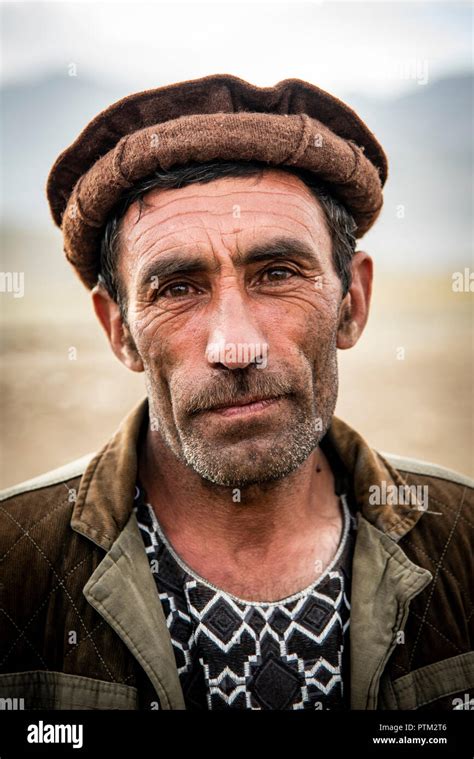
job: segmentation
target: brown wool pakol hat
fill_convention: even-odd
[[[156,168],[168,169],[175,166],[218,159],[260,161],[272,166],[293,166],[307,169],[331,186],[331,193],[347,206],[357,224],[356,236],[361,237],[375,222],[383,203],[382,189],[387,177],[387,160],[384,152],[374,135],[352,109],[338,99],[314,85],[298,79],[286,79],[271,87],[260,88],[232,75],[217,74],[132,94],[111,105],[96,116],[83,130],[72,144],[58,156],[49,174],[46,191],[54,222],[63,232],[64,252],[86,286],[92,288],[97,282],[100,240],[108,217],[126,189],[153,173]]]

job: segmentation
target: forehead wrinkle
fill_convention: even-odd
[[[295,223],[300,224],[304,226],[304,222],[298,219],[289,213],[284,210],[278,211],[269,210],[264,212],[263,212],[265,216],[275,216],[281,219],[289,219],[292,228]],[[250,215],[257,216],[263,214],[260,210],[242,210],[240,215]],[[261,224],[263,225],[258,225],[263,228],[269,226]],[[311,220],[314,221],[314,215]]]
[[[328,239],[329,244],[331,244],[331,236],[325,218],[321,219],[322,223],[315,228],[315,222],[314,218],[307,221],[296,219],[292,216],[284,213],[270,212],[270,215],[275,215],[280,220],[287,218],[290,222],[292,231],[298,226],[301,227],[306,235],[309,236],[313,243],[320,247],[321,243],[320,237],[323,233]],[[280,230],[288,235],[289,229],[281,224],[276,223],[270,224],[253,224],[252,231],[257,233],[263,230]],[[219,230],[221,235],[226,237],[240,233],[245,234],[248,230],[240,228],[239,230],[231,230],[227,231]],[[257,215],[257,212],[252,215]],[[250,215],[250,211],[247,213]]]
[[[294,201],[293,198],[288,198],[288,193],[269,190],[242,189],[233,191],[228,193],[219,193],[211,194],[201,193],[191,194],[173,199],[162,205],[156,208],[156,210],[164,210],[177,203],[182,202],[183,198],[193,200],[198,199],[206,202],[212,199],[233,198],[240,195],[249,196],[254,196],[258,192],[259,197],[269,196],[273,200],[276,198],[285,198],[285,206],[298,209],[302,202],[309,212],[314,212],[314,205],[319,209],[319,204],[308,189],[308,194],[303,194],[299,195],[298,199],[300,203]],[[205,211],[214,215],[220,215],[218,212],[212,211],[206,204]],[[188,213],[199,212],[203,209],[197,208],[183,213]],[[228,211],[223,212],[228,214]]]
[[[133,235],[133,229],[124,239],[133,245],[135,245],[140,242],[143,236],[151,232],[158,227],[164,225],[168,222],[180,218],[204,213],[215,217],[227,217],[230,211],[215,212],[207,208],[205,209],[192,209],[173,214],[162,220],[156,220],[154,224],[148,226],[137,234]],[[185,229],[201,228],[205,230],[209,228],[209,225],[202,223],[201,225],[195,224],[191,226],[187,225]],[[153,212],[157,214],[163,209],[155,208],[149,211],[148,216]],[[142,218],[134,226],[135,230],[137,224],[141,225]],[[167,234],[172,234],[177,232],[177,230],[173,230]],[[164,235],[159,239],[163,239],[168,235]]]
[[[198,229],[203,230],[206,234],[210,231],[222,234],[236,234],[239,230],[227,231],[207,225],[204,221],[200,224],[187,225],[181,230],[173,230],[155,239],[141,252],[145,255],[157,242],[161,242],[171,235],[183,233],[185,230]],[[251,209],[241,209],[241,215],[250,216],[256,216],[261,214],[273,216],[280,218],[288,218],[293,226],[295,223],[300,225],[308,232],[308,228],[304,222],[295,218],[289,214],[283,211],[279,211]],[[157,223],[144,229],[135,237],[130,234],[126,236],[124,241],[133,247],[139,245],[142,238],[148,234],[152,234],[154,229],[167,222],[165,221]],[[227,210],[219,213],[211,212],[212,218],[227,218],[229,213]],[[183,217],[196,214],[194,210],[178,214],[179,217]],[[266,225],[258,225],[258,228],[266,228]]]
[[[171,188],[154,188],[146,193],[145,198],[158,197],[163,198],[167,192],[174,194],[179,191],[181,197],[191,198],[202,197],[206,198],[215,197],[229,197],[235,194],[245,194],[257,192],[261,194],[282,195],[287,195],[288,193],[269,188],[265,186],[262,188],[260,183],[253,183],[250,187],[247,177],[222,177],[206,182],[194,182],[179,188],[175,187]],[[277,179],[276,183],[284,186],[294,188],[295,194],[306,195],[309,189],[303,181],[298,179],[298,184]],[[224,193],[221,188],[222,184],[231,181],[237,183],[236,187]],[[163,201],[163,208],[170,204],[177,202],[180,198],[172,198]]]
[[[129,241],[133,238],[133,233],[137,224],[141,225],[142,221],[151,214],[158,215],[158,223],[166,223],[169,217],[167,216],[160,222],[160,215],[172,209],[177,203],[181,203],[183,199],[196,200],[208,203],[211,198],[221,199],[230,197],[235,198],[241,195],[247,196],[258,192],[260,198],[268,196],[273,200],[284,196],[286,205],[300,211],[307,211],[310,215],[314,214],[315,206],[321,214],[323,209],[308,187],[299,178],[296,187],[293,181],[273,177],[273,181],[286,186],[292,186],[296,189],[299,203],[292,201],[287,192],[280,192],[260,186],[256,189],[254,185],[250,187],[234,187],[231,191],[223,193],[219,188],[213,194],[202,189],[212,187],[213,184],[231,178],[222,178],[211,183],[199,185],[199,191],[194,191],[196,185],[189,185],[183,188],[157,188],[150,191],[148,195],[158,199],[158,205],[147,204],[147,196],[145,196],[145,212],[140,214],[132,228],[128,233],[125,239]],[[179,196],[163,201],[163,194],[167,192],[174,192],[179,189]],[[194,213],[203,209],[194,209],[169,215],[175,217]],[[228,211],[220,212],[212,211],[207,205],[205,211],[215,216],[225,215]],[[148,230],[144,230],[135,237],[135,242],[139,242],[140,238]],[[236,178],[246,182],[246,178]],[[192,187],[193,191],[185,192]],[[249,212],[244,208],[244,213]],[[304,208],[300,208],[303,203]],[[130,219],[126,219],[126,224]]]
[[[205,227],[201,224],[195,224],[191,225],[187,225],[184,229],[179,230],[173,229],[166,233],[159,236],[158,238],[154,237],[151,243],[142,251],[145,255],[156,244],[163,242],[167,238],[174,235],[181,234],[185,230],[197,229],[201,231],[207,231],[208,227]],[[158,227],[162,225],[157,224],[143,230],[136,239],[132,241],[132,246],[136,246],[146,234],[151,234]],[[180,245],[197,244],[194,240],[188,240],[184,243]],[[219,231],[216,227],[213,231]],[[130,240],[130,236],[126,239]]]
[[[146,255],[157,245],[163,245],[170,236],[179,235],[191,230],[198,230],[204,233],[213,248],[215,243],[210,240],[210,234],[215,233],[224,238],[246,232],[242,227],[224,231],[219,224],[219,220],[228,217],[230,211],[226,210],[221,212],[206,208],[205,215],[218,221],[218,227],[210,226],[202,216],[204,209],[192,209],[172,214],[159,221],[160,215],[184,200],[182,195],[157,206],[147,206],[147,212],[140,217],[125,239],[135,247],[148,235],[153,236],[151,241],[139,255]],[[276,197],[285,197],[285,208],[275,210],[255,208],[240,208],[240,216],[250,216],[257,217],[262,214],[266,217],[276,217],[280,220],[288,219],[292,227],[299,225],[310,238],[317,248],[321,248],[320,230],[315,229],[315,206],[317,216],[326,234],[330,234],[327,225],[323,208],[311,194],[309,189],[302,182],[297,186],[299,203],[288,197],[287,193],[258,188],[259,197],[268,196],[272,199]],[[250,188],[243,188],[224,193],[220,192],[212,193],[193,192],[187,195],[186,199],[197,198],[204,201],[213,198],[217,199],[242,195],[248,196],[256,191],[254,186]],[[155,239],[154,230],[177,219],[201,214],[201,221],[191,225],[187,224],[182,229],[173,229]],[[140,224],[151,214],[159,219],[135,235],[136,224]],[[284,232],[289,233],[282,225],[253,224],[253,230],[279,229]],[[186,247],[190,244],[200,245],[200,242],[187,240],[176,243],[173,248]],[[285,177],[277,180],[279,184],[289,186],[294,184]],[[296,218],[286,209],[295,209],[302,218]]]
[[[204,208],[193,208],[175,213],[161,220],[157,220],[151,227],[149,226],[141,232],[139,232],[134,242],[139,242],[140,238],[149,231],[155,227],[165,224],[171,220],[180,219],[184,217],[198,215],[205,216],[209,215],[215,218],[228,218],[230,211],[227,209],[220,211],[208,207]],[[299,205],[291,202],[285,204],[282,210],[277,210],[257,208],[240,208],[240,216],[245,215],[256,215],[261,214],[266,215],[289,216],[293,219],[284,209],[295,209],[305,214],[306,209],[301,209]],[[308,208],[308,214],[314,216],[314,205]],[[158,214],[163,210],[157,207],[153,213]],[[130,239],[132,235],[128,235],[126,239]],[[137,222],[140,226],[141,220]],[[149,216],[152,211],[147,214]]]
[[[260,196],[270,196],[273,198],[280,196],[287,198],[287,193],[263,188],[238,188],[229,192],[223,193],[218,191],[214,193],[198,192],[190,192],[168,200],[155,206],[148,206],[148,212],[142,213],[139,220],[135,223],[138,223],[150,213],[163,211],[177,203],[182,202],[183,198],[194,200],[195,199],[206,201],[212,198],[221,198],[232,197],[236,195],[252,195],[257,191]],[[311,208],[319,205],[309,189],[303,182],[300,186],[296,186],[300,200],[307,206]],[[189,187],[195,188],[193,184],[183,188],[159,188],[155,191],[150,191],[150,195],[157,195],[162,197],[163,192],[173,192],[177,190],[184,191]],[[207,187],[213,184],[212,182],[204,185],[200,185],[200,187]],[[294,183],[284,182],[280,184],[291,185]],[[192,213],[192,211],[182,212],[183,213]],[[211,211],[207,207],[206,211]]]

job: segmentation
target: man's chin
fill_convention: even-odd
[[[260,486],[281,480],[297,469],[300,464],[294,466],[290,469],[271,472],[267,469],[262,470],[253,468],[250,470],[230,471],[226,468],[215,469],[205,466],[198,466],[195,462],[189,464],[202,478],[213,484],[232,489],[239,489],[248,488],[254,486]]]
[[[203,478],[214,484],[230,488],[242,488],[279,481],[298,469],[308,457],[317,445],[317,441],[306,440],[304,444],[297,444],[291,447],[287,445],[283,448],[274,441],[264,443],[260,440],[260,445],[252,444],[246,444],[242,441],[233,445],[203,448],[202,441],[197,445],[185,445],[183,449],[184,459],[187,465]]]

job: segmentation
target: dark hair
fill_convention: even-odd
[[[99,280],[106,289],[108,293],[118,304],[125,319],[126,314],[126,296],[117,269],[118,252],[122,218],[131,204],[138,200],[140,215],[145,204],[143,196],[149,191],[159,188],[179,188],[194,183],[206,183],[223,177],[260,176],[265,169],[274,168],[268,164],[252,161],[227,161],[218,160],[199,164],[197,163],[175,167],[169,170],[158,169],[149,177],[145,178],[126,191],[108,218],[101,243],[100,252]],[[351,283],[351,262],[356,246],[355,232],[356,224],[352,216],[343,205],[330,192],[324,182],[320,180],[308,171],[295,167],[277,166],[278,169],[287,171],[297,176],[305,183],[322,206],[331,236],[333,261],[336,272],[341,281],[343,297],[347,292]]]

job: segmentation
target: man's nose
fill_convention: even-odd
[[[245,368],[252,364],[259,366],[265,366],[268,352],[268,345],[261,331],[256,324],[251,312],[248,301],[237,287],[228,288],[219,299],[211,318],[211,325],[208,342],[206,348],[206,357],[209,362],[214,365],[220,364],[229,369],[240,369]]]

